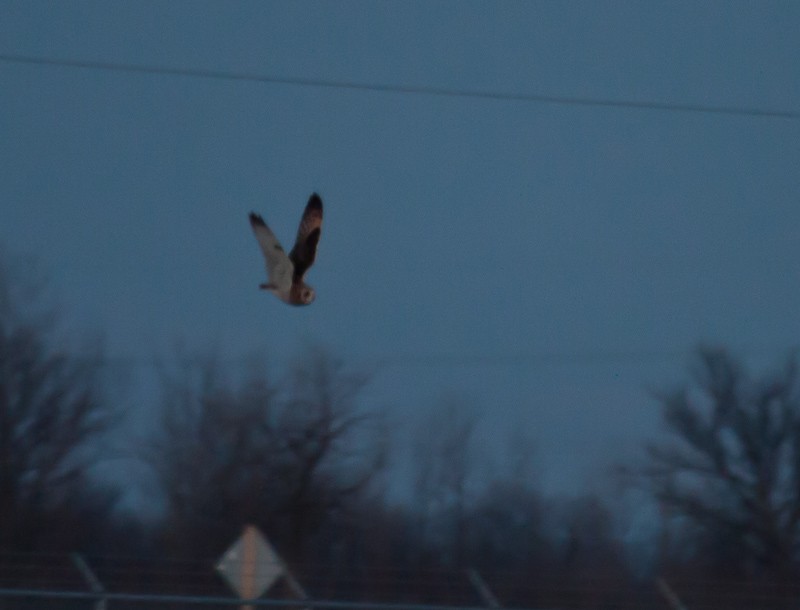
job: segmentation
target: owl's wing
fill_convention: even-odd
[[[269,284],[280,291],[287,291],[291,285],[294,266],[285,253],[281,245],[271,230],[266,224],[260,215],[251,212],[249,216],[251,226],[265,259]]]
[[[294,267],[294,274],[296,278],[302,279],[315,260],[317,247],[320,238],[323,212],[322,202],[320,197],[314,192],[308,201],[300,223],[295,244],[289,255],[290,260]]]

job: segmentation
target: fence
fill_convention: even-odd
[[[787,579],[779,583],[743,579],[735,581],[692,578],[691,573],[672,574],[665,579],[634,581],[611,574],[598,578],[597,571],[568,578],[547,572],[546,566],[525,573],[521,572],[427,569],[407,570],[374,567],[349,569],[343,565],[299,565],[294,573],[311,599],[298,599],[297,592],[278,581],[263,598],[243,601],[235,597],[210,560],[157,560],[105,557],[88,558],[85,565],[98,575],[94,586],[73,556],[66,554],[0,554],[0,610],[197,610],[204,608],[221,610],[240,607],[303,610],[483,610],[500,607],[521,610],[721,610],[800,610],[800,579]]]
[[[82,602],[86,608],[101,605],[104,609],[114,602],[114,608],[120,608],[135,604],[149,608],[161,608],[165,606],[192,607],[190,606],[227,608],[234,607],[257,607],[290,609],[295,608],[321,610],[487,610],[482,606],[446,606],[426,604],[402,604],[351,602],[328,600],[295,600],[263,598],[246,600],[228,597],[165,595],[68,591],[57,591],[30,589],[6,589],[0,589],[0,608],[5,600],[22,600],[28,603],[43,602]]]

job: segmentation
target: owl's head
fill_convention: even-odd
[[[300,293],[300,297],[302,304],[307,305],[313,302],[315,298],[315,292],[313,288],[307,285],[305,285],[302,289]]]

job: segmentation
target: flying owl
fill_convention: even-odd
[[[314,261],[321,232],[323,210],[321,198],[314,192],[310,197],[300,222],[295,244],[288,256],[275,236],[259,214],[251,212],[249,218],[251,226],[265,259],[268,278],[268,282],[260,284],[260,288],[271,292],[284,302],[293,305],[307,305],[315,300],[315,290],[304,282],[304,277]]]

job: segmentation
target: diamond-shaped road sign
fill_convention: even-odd
[[[261,596],[284,572],[283,564],[280,558],[257,528],[251,525],[247,525],[242,535],[223,555],[216,567],[234,591],[243,599],[254,599]]]

